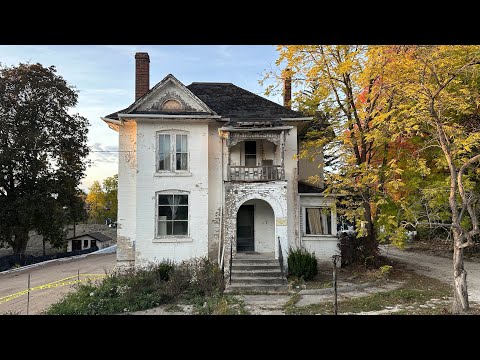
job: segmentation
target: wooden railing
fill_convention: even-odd
[[[228,166],[228,181],[242,181],[251,182],[260,181],[285,180],[284,169],[281,165],[269,165],[267,166],[258,166],[254,167],[238,166]]]

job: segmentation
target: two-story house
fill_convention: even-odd
[[[136,53],[135,102],[127,108],[101,118],[111,128],[119,133],[119,167],[117,261],[118,266],[143,264],[164,259],[180,261],[194,257],[207,256],[218,261],[228,276],[232,259],[282,259],[285,266],[288,248],[302,246],[314,251],[319,259],[328,261],[337,250],[335,199],[321,193],[321,189],[306,183],[308,176],[316,174],[323,175],[322,158],[311,160],[295,158],[301,144],[299,134],[313,119],[289,108],[291,93],[290,79],[286,79],[284,86],[285,107],[230,83],[215,83],[195,82],[186,86],[170,74],[153,87],[149,86],[149,54]]]

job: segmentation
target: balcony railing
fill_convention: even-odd
[[[284,172],[284,168],[278,164],[273,166],[269,165],[267,166],[248,167],[244,166],[229,166],[228,171],[228,181],[242,181],[251,182],[262,181],[283,180],[285,179]]]

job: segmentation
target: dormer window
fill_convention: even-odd
[[[169,99],[165,101],[162,106],[162,110],[171,111],[175,111],[182,110],[182,104],[178,101],[174,99]]]

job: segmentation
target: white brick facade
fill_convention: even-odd
[[[256,206],[255,228],[260,232],[255,235],[255,249],[259,252],[273,252],[278,259],[279,253],[278,239],[280,241],[285,265],[289,248],[302,245],[315,251],[317,256],[327,258],[332,254],[337,242],[336,238],[308,239],[302,236],[301,213],[303,199],[316,203],[321,197],[303,198],[298,197],[298,180],[315,171],[307,168],[298,170],[299,163],[295,156],[298,152],[297,135],[298,122],[285,120],[279,130],[272,128],[266,130],[263,138],[258,132],[252,135],[257,142],[257,159],[261,167],[261,160],[273,160],[273,165],[284,167],[282,180],[250,182],[229,181],[228,173],[230,165],[244,166],[245,147],[242,142],[229,146],[221,130],[226,121],[220,117],[208,112],[208,107],[204,104],[175,79],[169,82],[169,76],[153,89],[148,98],[139,100],[140,115],[119,114],[119,120],[104,120],[119,132],[119,144],[118,239],[117,260],[118,266],[136,265],[140,266],[167,258],[177,262],[194,257],[207,256],[214,260],[218,260],[218,254],[224,251],[224,262],[227,275],[230,259],[230,248],[235,258],[237,238],[237,214],[241,204],[252,204]],[[157,232],[158,193],[188,195],[188,234],[164,236]],[[159,171],[159,134],[188,135],[188,169],[184,171]],[[145,115],[151,109],[160,107],[171,98],[178,102],[179,106],[187,106],[195,115]],[[248,132],[240,136],[246,141],[249,137]]]

